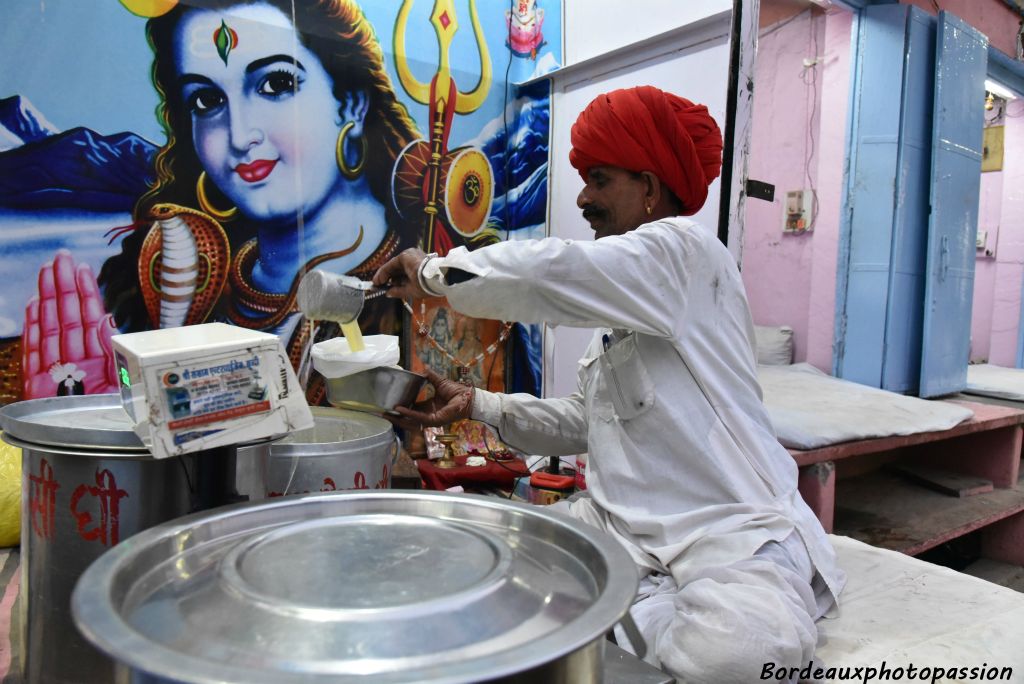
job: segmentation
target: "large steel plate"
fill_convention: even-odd
[[[187,517],[147,530],[105,553],[80,579],[72,601],[76,622],[90,641],[114,658],[143,672],[179,682],[244,682],[248,684],[303,682],[478,682],[509,676],[559,659],[599,639],[625,614],[636,592],[637,572],[627,552],[612,537],[542,508],[485,497],[434,492],[376,491],[312,495],[234,506]]]

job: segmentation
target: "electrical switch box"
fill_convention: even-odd
[[[813,223],[814,201],[815,196],[814,190],[802,190],[788,191],[785,196],[784,217],[784,224],[783,229],[784,233],[803,233],[811,230]]]

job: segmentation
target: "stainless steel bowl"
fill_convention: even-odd
[[[335,407],[374,413],[393,413],[396,406],[410,406],[415,400],[426,379],[424,376],[399,368],[381,366],[339,378],[326,378],[327,400]]]

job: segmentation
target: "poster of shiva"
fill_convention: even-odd
[[[560,66],[562,0],[11,0],[3,4],[0,33],[0,274],[0,404],[23,399],[116,391],[110,337],[119,333],[220,321],[278,334],[305,384],[310,403],[323,403],[323,379],[307,368],[311,344],[338,335],[337,324],[305,320],[295,304],[300,276],[313,268],[369,279],[383,262],[411,245],[433,253],[546,235],[550,83],[537,78]],[[404,367],[434,369],[495,390],[539,392],[540,334],[536,327],[463,318],[438,299],[416,310],[384,297],[368,299],[358,320],[363,333],[401,335]]]

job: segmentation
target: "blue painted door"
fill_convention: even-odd
[[[928,197],[932,89],[934,62],[934,20],[921,10],[905,5],[868,6],[862,13],[856,50],[857,67],[854,80],[852,140],[846,206],[849,227],[841,244],[840,271],[837,286],[836,376],[864,384],[902,392],[916,391],[919,374],[926,241],[925,219]]]
[[[1015,366],[1018,368],[1024,368],[1024,283],[1022,283],[1021,302],[1020,312],[1019,316],[1016,361]]]
[[[930,181],[932,111],[935,59],[935,19],[924,12],[912,7],[907,22],[907,49],[905,57],[897,184],[890,284],[881,388],[902,393],[917,393],[919,381],[927,248],[927,222]]]
[[[965,387],[969,350],[980,183],[981,148],[984,118],[984,81],[987,69],[987,37],[953,15],[941,11],[938,22],[932,143],[932,179],[923,339],[921,359],[921,397],[932,397],[959,391]]]

